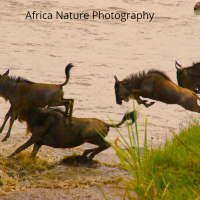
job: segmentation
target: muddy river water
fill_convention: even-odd
[[[194,62],[199,62],[200,42],[199,32],[200,28],[200,15],[194,13],[193,8],[196,2],[195,0],[170,1],[149,0],[151,1],[113,0],[92,1],[88,0],[78,1],[69,1],[61,0],[50,1],[0,0],[1,9],[0,14],[0,48],[1,64],[0,75],[10,68],[10,75],[17,76],[22,76],[34,82],[49,83],[62,83],[65,79],[64,68],[70,62],[76,66],[71,70],[71,76],[68,85],[63,87],[65,98],[74,98],[75,102],[73,116],[97,118],[109,122],[109,117],[115,122],[120,121],[126,111],[132,111],[133,102],[125,103],[121,106],[116,104],[114,89],[114,74],[120,80],[133,73],[153,68],[164,71],[176,83],[176,70],[174,65],[176,60],[184,66],[189,66]],[[147,130],[148,145],[157,145],[165,143],[166,138],[170,139],[172,135],[171,130],[178,131],[181,124],[185,125],[191,118],[199,119],[199,114],[188,111],[177,105],[169,105],[159,102],[148,108],[135,102],[136,109],[145,116],[140,116],[138,120],[138,125],[140,145],[143,145],[145,117],[148,121]],[[30,136],[25,136],[25,125],[15,121],[9,140],[1,144],[2,150],[8,146],[24,142]],[[10,105],[1,98],[0,103],[0,122],[2,123]],[[112,162],[114,152],[111,148],[101,153]],[[111,128],[108,136],[112,141],[119,136],[117,131]],[[123,126],[120,130],[126,139],[128,138],[127,129]],[[4,137],[8,127],[8,122],[0,138]],[[65,150],[55,150],[61,155],[65,155]],[[86,143],[85,147],[92,146]]]

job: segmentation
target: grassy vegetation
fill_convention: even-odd
[[[187,129],[183,129],[177,134],[174,133],[172,140],[166,142],[163,147],[147,149],[146,146],[146,138],[147,134],[146,129],[144,134],[145,140],[144,144],[143,155],[140,155],[138,138],[137,123],[135,123],[135,128],[128,126],[129,141],[126,141],[120,133],[121,139],[118,139],[111,143],[111,145],[115,150],[117,155],[121,162],[121,167],[132,175],[132,180],[124,179],[124,186],[127,190],[126,195],[127,199],[135,199],[135,197],[131,196],[131,191],[134,191],[137,195],[137,199],[150,199],[183,200],[200,200],[200,124],[194,120],[189,124]],[[147,127],[147,119],[146,121],[145,127]],[[123,145],[123,148],[119,147]]]

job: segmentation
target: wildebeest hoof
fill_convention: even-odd
[[[1,142],[7,141],[7,137],[3,138],[3,140]]]
[[[70,120],[70,125],[73,126],[73,124],[74,124],[72,120]]]
[[[67,119],[64,119],[63,122],[65,125],[66,127],[68,124],[68,123]]]
[[[147,108],[153,105],[155,102],[150,102],[149,104],[145,104],[145,105]]]
[[[73,127],[73,123],[74,124],[72,120],[69,119],[69,121],[66,119],[63,120],[63,121],[66,127],[69,123],[71,127],[72,125]]]

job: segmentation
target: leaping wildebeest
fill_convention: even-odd
[[[8,70],[2,75],[0,75],[0,95],[7,101],[8,99],[11,105],[8,113],[4,116],[4,121],[0,129],[1,134],[7,121],[10,117],[10,123],[9,128],[6,135],[2,141],[6,141],[9,138],[12,126],[14,122],[17,118],[19,108],[24,107],[36,107],[53,106],[59,106],[64,105],[66,109],[65,112],[65,120],[68,116],[68,111],[70,108],[69,119],[72,124],[72,115],[73,109],[74,99],[67,99],[63,98],[64,94],[62,87],[68,83],[70,75],[70,71],[73,66],[71,63],[66,66],[65,70],[66,78],[65,82],[61,84],[53,84],[35,83],[21,77],[16,77],[8,76],[10,70]]]
[[[32,155],[33,160],[34,159],[40,147],[44,145],[56,148],[70,148],[75,147],[81,145],[86,142],[99,146],[92,149],[88,149],[84,151],[82,157],[86,159],[88,154],[90,154],[89,159],[93,159],[95,155],[106,149],[111,146],[103,139],[108,133],[110,127],[118,127],[124,123],[127,119],[131,119],[133,124],[135,122],[135,118],[133,112],[124,115],[121,121],[117,124],[111,124],[107,123],[95,118],[80,118],[72,117],[73,121],[73,126],[70,126],[68,122],[66,126],[63,121],[64,115],[62,111],[56,109],[48,111],[43,108],[20,108],[18,117],[19,121],[26,121],[27,128],[32,134],[31,138],[25,143],[18,148],[15,152],[11,154],[8,158],[12,157],[19,153],[33,144],[34,144]],[[98,130],[101,134],[101,135],[97,132]]]
[[[194,62],[192,66],[188,67],[182,67],[176,60],[175,65],[175,66],[177,70],[177,81],[179,86],[189,89],[195,92],[196,93],[200,93],[199,88],[200,90],[200,62],[195,63]]]
[[[116,104],[122,104],[122,100],[127,102],[131,98],[135,98],[138,104],[143,104],[147,107],[151,106],[154,102],[148,104],[146,100],[142,100],[139,98],[140,96],[151,99],[156,100],[168,104],[177,104],[181,106],[187,110],[198,112],[200,112],[200,106],[198,106],[197,102],[200,98],[192,91],[188,89],[180,87],[171,81],[171,80],[165,73],[158,70],[154,70],[152,69],[147,72],[143,71],[138,74],[133,74],[126,78],[121,81],[120,82],[115,75],[115,86]]]

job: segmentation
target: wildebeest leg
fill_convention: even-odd
[[[142,100],[138,97],[141,95],[137,94],[134,94],[134,97],[137,102],[139,105],[142,104],[143,104],[147,107],[151,106],[145,102],[147,102],[147,100]]]
[[[138,97],[141,96],[147,96],[147,95],[143,90],[139,89],[132,89],[131,92],[133,95],[138,104],[144,104],[144,106],[148,108],[150,106],[154,104],[156,102],[150,102],[149,104],[145,103],[148,101],[146,100],[142,100]]]
[[[34,159],[38,152],[38,151],[42,145],[38,144],[40,143],[35,143],[34,146],[32,153],[32,159]]]
[[[68,110],[70,109],[69,115],[69,119],[71,126],[73,123],[72,119],[73,107],[74,103],[74,99],[63,99],[65,107],[66,107],[66,110],[64,115],[64,119],[65,121],[68,116]]]
[[[184,93],[186,94],[184,95],[181,95],[180,101],[181,100],[179,104],[180,105],[187,110],[188,110],[200,113],[200,106],[199,106],[197,101],[200,101],[200,97],[196,94],[193,91],[187,90],[191,92],[191,94],[186,95],[188,93]]]
[[[0,129],[0,132],[1,134],[7,121],[11,115],[12,109],[12,104],[7,114],[5,115],[3,124],[2,125]]]
[[[68,111],[70,108],[69,120],[71,125],[72,124],[73,124],[72,120],[72,116],[74,101],[74,99],[62,99],[58,101],[53,103],[52,105],[50,104],[47,106],[60,106],[64,105],[66,109],[64,115],[64,119],[63,117],[64,123],[65,123],[68,116]]]
[[[110,147],[109,143],[108,143],[104,140],[103,139],[97,142],[89,142],[91,143],[99,146],[99,147],[91,149],[85,150],[82,156],[85,160],[86,159],[88,154],[91,153],[90,157],[89,155],[89,160],[92,160],[96,154],[97,154],[106,149]]]
[[[69,117],[70,124],[72,125],[73,124],[72,120],[69,116],[68,114],[68,110],[69,110],[71,106],[71,102],[66,102],[65,105],[66,110],[65,111],[63,119],[64,123],[67,123],[67,118]]]
[[[11,113],[11,115],[9,128],[7,133],[5,137],[3,138],[2,142],[7,140],[10,136],[10,131],[11,133],[12,126],[14,122],[17,118],[18,112],[17,111],[13,109],[14,110],[11,110],[12,115]]]
[[[11,158],[17,154],[24,150],[30,146],[35,143],[35,140],[32,136],[28,141],[19,147],[15,152],[8,156],[8,158]]]
[[[74,103],[74,99],[69,99],[67,100],[71,101],[70,108],[69,118],[71,125],[73,123],[72,120],[73,107]]]

